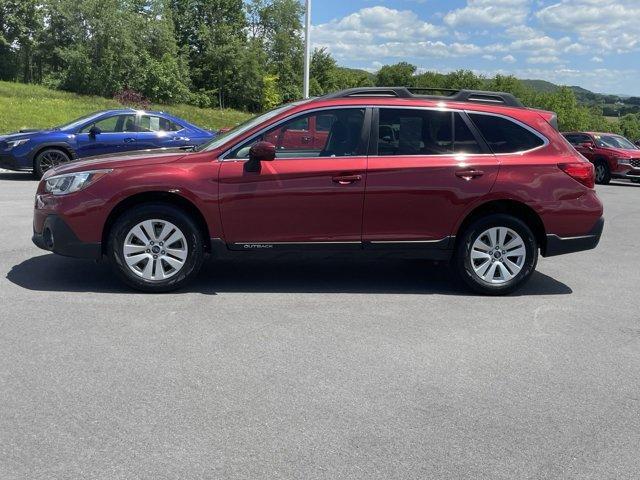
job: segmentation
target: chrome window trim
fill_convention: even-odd
[[[244,143],[252,140],[268,130],[300,116],[313,113],[327,110],[344,109],[348,108],[363,109],[371,108],[376,109],[399,109],[416,110],[441,111],[466,114],[473,123],[470,114],[476,114],[490,116],[499,117],[512,122],[533,134],[542,140],[543,144],[537,147],[527,150],[505,153],[479,153],[475,154],[459,153],[454,153],[438,155],[432,154],[426,155],[422,154],[400,155],[376,155],[376,157],[425,157],[429,158],[433,157],[437,158],[457,156],[466,157],[497,157],[517,155],[522,155],[536,151],[545,148],[550,145],[550,141],[547,137],[528,125],[510,116],[497,113],[446,107],[430,106],[392,105],[368,105],[334,105],[306,110],[287,117],[264,128],[242,141]],[[241,143],[236,143],[221,154],[217,159],[219,162],[228,161],[246,161],[249,159],[226,159],[227,155]],[[371,155],[360,155],[358,156],[351,156],[345,158],[367,158]]]
[[[520,155],[532,152],[546,147],[550,144],[550,140],[545,136],[528,125],[514,118],[507,115],[488,112],[481,112],[470,110],[464,110],[472,122],[474,122],[470,115],[475,114],[490,116],[499,117],[512,122],[533,134],[543,141],[543,144],[537,147],[530,149],[521,151],[505,153],[493,153],[494,156],[516,155]],[[481,135],[482,133],[477,125],[476,126]]]
[[[238,146],[254,139],[267,131],[295,118],[301,116],[323,111],[330,110],[356,109],[365,110],[373,107],[370,105],[346,105],[342,106],[336,105],[331,105],[333,106],[320,107],[299,112],[278,121],[262,129],[226,150],[216,159],[221,162],[226,161],[247,161],[248,159],[239,158],[227,159],[226,156]],[[367,155],[335,157],[322,157],[325,158],[352,158],[367,157]],[[320,157],[304,157],[307,158],[322,158]],[[285,158],[279,160],[287,160]]]

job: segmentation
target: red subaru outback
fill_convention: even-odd
[[[38,186],[35,205],[33,242],[40,247],[62,255],[99,259],[107,256],[122,279],[134,288],[154,292],[176,289],[196,275],[206,254],[240,255],[258,251],[362,251],[450,261],[463,280],[476,291],[488,294],[508,294],[528,280],[536,267],[539,252],[545,257],[595,248],[603,230],[602,205],[594,190],[594,168],[558,134],[553,113],[525,108],[510,94],[460,90],[445,96],[402,88],[370,88],[347,90],[314,99],[288,104],[252,119],[191,152],[167,151],[75,162],[49,170]]]
[[[608,184],[612,178],[627,179],[640,184],[640,148],[624,137],[620,135],[608,133],[579,132],[562,133],[568,141],[584,156],[595,165],[595,181],[599,184]]]

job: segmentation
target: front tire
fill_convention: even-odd
[[[602,159],[598,159],[595,163],[595,183],[605,185],[610,183],[611,179],[611,173],[607,162]]]
[[[476,292],[487,295],[503,295],[511,293],[527,282],[535,270],[538,258],[538,244],[532,231],[524,222],[513,216],[505,214],[493,214],[481,218],[472,223],[463,233],[457,245],[454,261],[456,272],[466,285]]]
[[[178,208],[168,204],[144,204],[124,213],[114,224],[109,234],[107,249],[107,254],[116,273],[128,285],[138,290],[155,293],[172,291],[181,288],[196,276],[203,262],[204,256],[204,248],[203,239],[196,224],[191,217]]]
[[[71,158],[67,153],[59,149],[51,148],[53,149],[45,149],[37,154],[34,160],[33,174],[36,179],[40,180],[46,171],[62,163],[70,162]]]

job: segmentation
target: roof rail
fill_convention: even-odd
[[[409,87],[356,87],[335,92],[319,97],[323,99],[345,98],[352,97],[385,97],[426,99],[439,100],[446,99],[451,101],[485,103],[483,104],[496,104],[520,108],[525,107],[517,98],[510,93],[460,89]],[[443,93],[446,95],[438,94],[436,93]]]

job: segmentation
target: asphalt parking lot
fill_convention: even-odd
[[[636,251],[640,234],[640,185],[619,183],[597,188],[605,204],[607,222],[602,242],[596,251],[540,260],[539,271],[525,289],[507,298],[474,297],[453,284],[444,268],[418,262],[345,260],[208,262],[196,284],[178,294],[148,295],[129,292],[113,277],[106,265],[54,256],[38,249],[30,243],[33,199],[36,183],[26,174],[0,173],[0,479],[344,479],[466,479],[639,478],[640,474],[640,320],[636,290],[640,287],[640,261]]]

